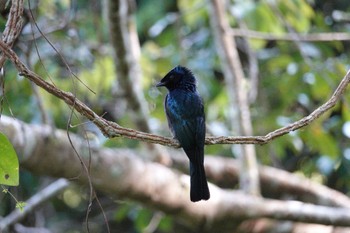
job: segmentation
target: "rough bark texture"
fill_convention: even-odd
[[[209,201],[194,204],[189,201],[189,179],[187,175],[183,175],[157,163],[144,161],[133,151],[126,149],[106,149],[95,147],[89,148],[85,140],[76,135],[71,134],[70,138],[75,148],[86,164],[89,160],[91,154],[90,174],[93,186],[97,189],[114,196],[119,199],[127,199],[143,203],[173,215],[195,229],[200,225],[202,232],[223,232],[228,229],[232,229],[244,220],[266,217],[276,219],[315,223],[329,224],[341,226],[350,226],[350,210],[343,208],[337,208],[308,204],[297,201],[279,201],[259,198],[236,191],[229,191],[221,189],[214,185],[210,185],[212,197]],[[65,131],[58,130],[53,133],[51,128],[47,126],[31,125],[2,116],[0,130],[8,136],[19,154],[21,167],[27,169],[36,174],[43,174],[58,177],[63,177],[83,183],[87,183],[87,177],[84,173],[81,164],[68,139]]]

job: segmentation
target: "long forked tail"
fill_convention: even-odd
[[[194,151],[193,150],[190,152],[194,152],[194,156],[190,158],[190,173],[191,179],[190,198],[192,202],[196,202],[202,200],[207,200],[210,198],[210,194],[207,181],[204,167],[203,162],[203,154],[200,155],[200,150]]]
[[[208,185],[203,164],[195,164],[191,162],[190,163],[190,169],[191,181],[190,198],[192,202],[196,202],[202,200],[207,200],[211,197],[210,196]]]

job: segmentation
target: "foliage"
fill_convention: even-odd
[[[0,184],[5,185],[14,186],[18,186],[19,182],[19,164],[17,155],[12,145],[5,135],[4,134],[0,132]]]

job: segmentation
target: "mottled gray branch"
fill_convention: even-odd
[[[152,133],[149,120],[149,109],[142,90],[142,74],[140,64],[140,47],[136,25],[136,20],[134,16],[135,6],[136,3],[132,0],[108,0],[108,10],[110,41],[113,48],[113,52],[117,77],[115,81],[119,84],[114,91],[114,97],[117,98],[116,93],[119,96],[123,96],[127,102],[129,109],[133,111],[132,118],[138,129],[144,132]],[[156,144],[147,144],[154,153],[147,153],[157,155],[153,159],[162,163],[169,164],[170,162],[169,156],[163,148]]]
[[[288,197],[300,201],[320,205],[339,207],[350,208],[350,198],[346,195],[340,192],[318,183],[314,182],[309,179],[301,177],[283,170],[267,166],[259,165],[259,177],[261,185],[261,189],[264,197],[278,199]],[[217,156],[206,156],[205,161],[205,166],[207,178],[212,182],[223,188],[230,188],[235,187],[238,183],[240,168],[240,163],[235,159],[222,157],[215,155]],[[184,172],[188,172],[189,167],[187,159],[181,152],[172,151],[171,156],[174,167]]]
[[[339,41],[349,41],[350,39],[350,34],[346,32],[332,32],[316,33],[300,34],[296,37],[291,33],[287,33],[279,35],[273,33],[256,31],[254,30],[238,28],[232,28],[231,27],[230,32],[233,36],[250,38],[253,39],[269,40],[282,41],[292,41],[317,42],[321,42],[321,41],[325,42],[330,41],[328,42]]]
[[[13,44],[19,35],[22,29],[22,24],[23,4],[23,0],[14,0],[12,1],[11,2],[11,6],[9,15],[6,24],[5,28],[2,34],[1,40],[5,43],[11,48]],[[2,68],[7,57],[2,54],[0,56],[0,68]]]
[[[60,178],[49,185],[42,190],[38,192],[25,202],[25,205],[22,211],[17,208],[12,212],[8,215],[0,220],[0,232],[1,232],[6,229],[11,225],[17,223],[23,219],[40,205],[46,202],[51,198],[57,195],[69,186],[70,182],[64,178]]]
[[[70,138],[75,148],[86,163],[90,160],[91,181],[95,188],[118,199],[136,201],[171,215],[195,230],[199,226],[203,226],[203,232],[223,232],[228,229],[232,229],[244,220],[260,218],[269,218],[283,220],[341,226],[350,226],[350,210],[346,208],[337,208],[308,204],[297,201],[283,201],[260,198],[237,191],[230,191],[221,189],[214,185],[209,186],[212,196],[210,200],[193,204],[189,199],[189,177],[157,163],[142,160],[135,150],[102,148],[89,148],[85,140],[71,133]],[[87,184],[88,180],[85,173],[81,173],[81,163],[75,154],[65,130],[57,130],[53,136],[51,127],[43,125],[31,125],[3,116],[0,122],[0,128],[9,138],[19,156],[21,167],[39,175],[43,174],[55,177],[63,177],[80,183]],[[89,157],[89,150],[94,155]]]
[[[236,117],[231,116],[231,125],[238,127],[238,134],[245,136],[253,134],[253,130],[248,98],[248,91],[245,87],[246,82],[235,39],[228,32],[230,27],[226,15],[225,1],[219,0],[211,0],[209,2],[208,9],[210,13],[210,20],[216,44],[218,55],[220,59],[225,77],[227,92],[229,96],[229,107],[232,112],[237,111]],[[240,188],[248,193],[258,195],[260,194],[260,188],[258,176],[258,168],[255,149],[254,145],[247,144],[239,146],[239,157],[241,162],[240,183]]]

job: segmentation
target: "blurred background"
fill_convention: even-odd
[[[94,0],[32,0],[24,2],[23,30],[12,47],[23,62],[33,71],[62,90],[71,92],[98,114],[122,126],[170,137],[163,106],[166,91],[156,89],[153,85],[175,66],[179,64],[190,68],[197,78],[199,91],[205,102],[207,129],[208,136],[242,136],[242,120],[238,119],[240,104],[230,97],[238,90],[231,89],[223,63],[220,37],[215,27],[212,1],[194,0],[161,1],[149,0],[130,1]],[[350,3],[346,0],[268,0],[264,1],[244,0],[220,1],[225,11],[225,19],[230,27],[228,31],[234,40],[244,78],[240,84],[245,91],[250,112],[251,135],[263,135],[294,122],[309,114],[328,100],[349,68],[350,36]],[[276,139],[263,146],[255,146],[256,163],[278,168],[322,184],[348,195],[350,186],[350,95],[348,91],[335,107],[305,128]],[[7,62],[5,68],[5,98],[1,105],[2,115],[11,116],[27,123],[39,125],[46,124],[58,129],[67,130],[67,122],[76,127],[68,129],[73,133],[90,138],[98,147],[127,148],[140,152],[151,149],[146,158],[153,161],[164,161],[156,156],[172,152],[165,147],[159,147],[128,139],[106,139],[93,124],[84,123],[86,119],[72,113],[71,109],[62,101],[21,77],[11,63]],[[197,228],[184,225],[173,216],[132,200],[117,200],[99,192],[100,201],[107,215],[112,232],[199,232]],[[84,224],[89,196],[88,187],[74,184],[23,220],[20,225],[31,227],[42,227],[49,232],[85,232]],[[20,169],[20,187],[9,189],[18,200],[26,200],[53,181],[50,177],[33,174],[25,169]],[[206,155],[240,158],[240,146],[224,145],[206,146]],[[90,214],[91,232],[106,232],[106,226],[100,209],[95,206]],[[15,208],[16,202],[9,194],[0,193],[0,216],[6,216]],[[0,1],[6,3],[1,9],[0,28],[4,30],[12,1]],[[229,188],[239,188],[237,179]],[[30,232],[22,230],[12,228],[12,232]],[[291,232],[275,230],[269,232]],[[258,232],[253,230],[240,232]]]

